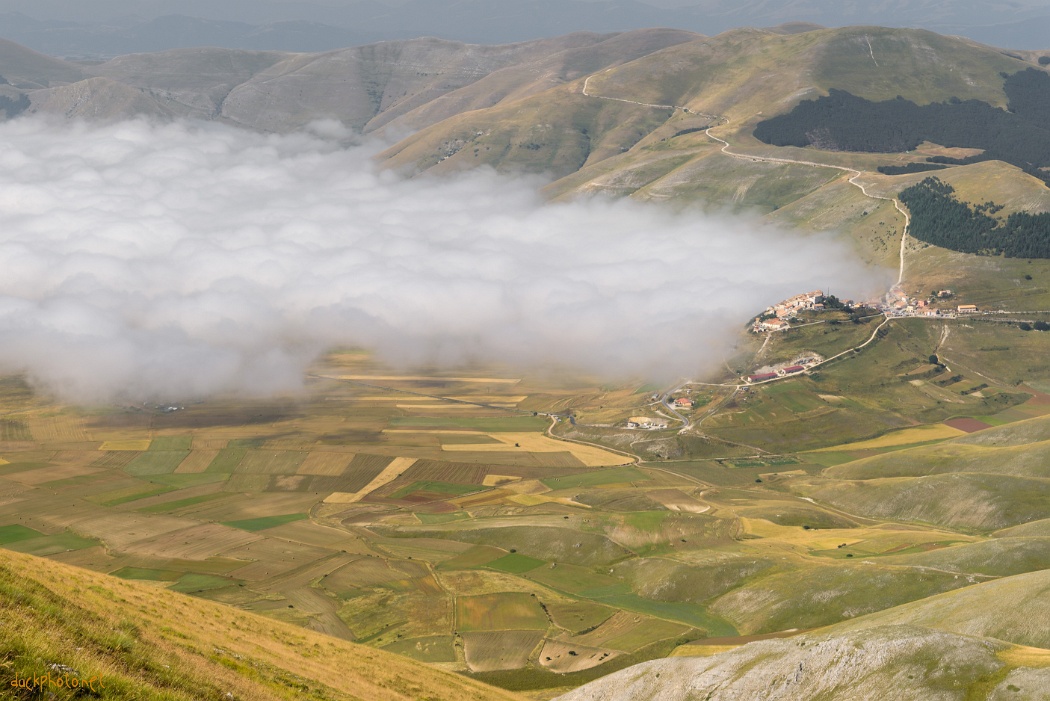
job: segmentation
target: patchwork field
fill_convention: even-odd
[[[654,387],[635,384],[606,386],[575,379],[554,383],[491,370],[442,376],[390,373],[363,354],[334,354],[324,361],[301,396],[253,402],[213,400],[173,412],[57,407],[47,419],[30,393],[5,395],[0,433],[0,547],[30,553],[242,608],[544,698],[634,663],[674,653],[710,654],[758,636],[783,636],[1047,567],[1050,398],[1032,388],[977,374],[963,360],[951,369],[965,377],[941,388],[926,358],[944,331],[902,321],[862,355],[817,372],[745,391],[697,384],[683,388],[699,403],[693,430],[626,430],[626,417],[654,414]],[[764,349],[763,363],[814,348],[827,353],[871,331],[861,327],[779,339]],[[972,358],[988,340],[957,325],[949,333],[957,357]],[[1050,379],[1032,376],[1031,384],[1050,388]]]

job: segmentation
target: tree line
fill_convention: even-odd
[[[916,239],[951,250],[981,255],[998,255],[1017,258],[1050,258],[1050,213],[1033,214],[1019,212],[1009,215],[1004,222],[990,216],[1001,210],[1003,206],[988,202],[974,207],[956,198],[954,188],[935,177],[928,177],[921,182],[902,191],[899,196],[900,201],[907,206],[911,214],[910,232]]]

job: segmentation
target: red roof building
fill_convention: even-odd
[[[774,372],[769,373],[765,373],[748,376],[748,380],[751,382],[759,382],[776,378],[778,375]]]

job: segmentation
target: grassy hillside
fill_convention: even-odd
[[[82,698],[159,700],[227,698],[246,699],[450,699],[514,699],[515,695],[384,652],[360,646],[294,626],[145,584],[128,581],[9,551],[0,562],[0,666],[4,671],[3,699]],[[51,696],[38,694],[39,690],[9,688],[9,681],[38,678],[48,674],[93,682],[96,693],[59,689]]]
[[[599,698],[608,701],[648,697],[667,699],[696,698],[688,694],[706,693],[713,697],[755,696],[761,693],[772,699],[819,698],[833,700],[886,698],[905,699],[1042,699],[1050,679],[1050,639],[1043,624],[1050,612],[1047,608],[1050,571],[1040,571],[974,585],[786,639],[723,645],[687,645],[678,649],[675,658],[638,665],[585,686],[559,698],[568,701]]]
[[[1050,680],[1050,670],[1032,666],[1031,658],[1019,660],[1014,648],[996,641],[938,632],[908,625],[888,625],[841,633],[809,634],[783,640],[754,642],[735,649],[708,656],[675,658],[645,663],[610,676],[558,698],[562,701],[624,701],[641,698],[657,698],[676,701],[699,698],[827,699],[833,701],[885,698],[916,700],[977,700],[1007,698],[1037,698]],[[1036,664],[1047,664],[1044,651],[1036,654]]]
[[[1050,634],[1044,624],[1050,614],[1050,569],[1019,575],[979,584],[863,617],[854,621],[837,624],[830,630],[845,631],[899,624],[914,625],[958,634],[995,639],[1011,643],[1050,650]]]

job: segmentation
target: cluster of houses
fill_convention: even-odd
[[[901,289],[895,288],[879,306],[881,311],[896,316],[943,317],[953,318],[958,315],[974,314],[980,311],[975,304],[959,304],[954,310],[950,308],[938,308],[933,306],[933,300],[922,300],[908,297]],[[951,298],[954,294],[951,290],[941,290],[932,295],[933,299],[942,300]]]
[[[785,330],[791,327],[787,320],[793,318],[801,311],[824,311],[824,294],[822,290],[815,290],[810,292],[793,296],[768,308],[755,322],[752,329],[756,333]]]

